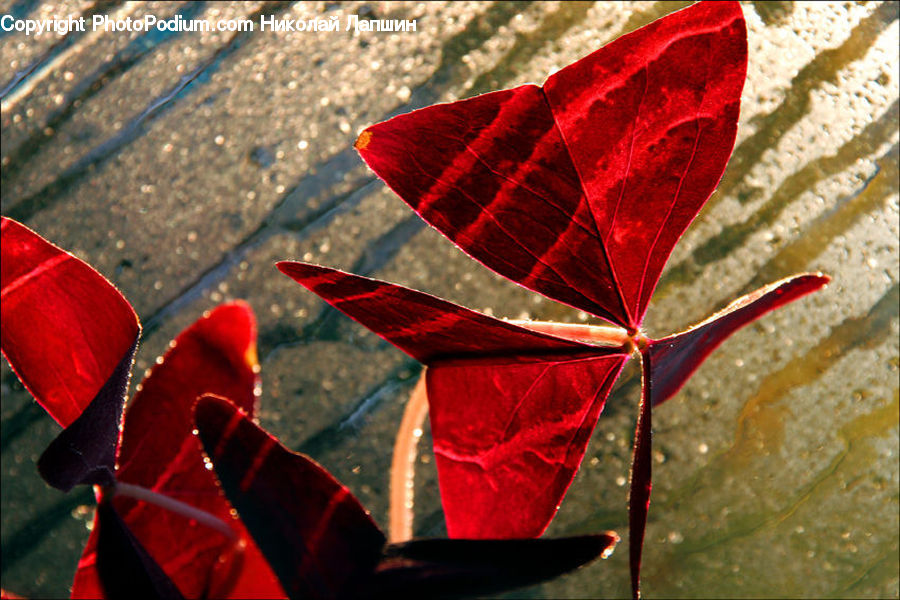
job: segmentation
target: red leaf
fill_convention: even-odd
[[[322,298],[336,308],[421,362],[428,364],[440,359],[468,356],[507,355],[511,353],[559,352],[593,350],[593,346],[532,331],[517,325],[488,316],[430,295],[407,288],[325,267],[299,262],[284,261],[277,263],[279,270]]]
[[[204,393],[228,394],[252,415],[256,402],[257,372],[255,319],[246,303],[234,303],[221,306],[203,317],[178,336],[163,360],[142,383],[126,413],[117,476],[119,482],[136,484],[184,502],[209,513],[230,524],[235,533],[235,543],[205,526],[163,508],[127,497],[118,496],[112,501],[134,535],[171,578],[186,597],[284,597],[283,591],[241,523],[233,518],[230,506],[222,495],[213,475],[204,464],[199,441],[193,434],[192,404]],[[72,597],[89,597],[97,594],[96,563],[96,535],[91,535],[76,576]]]
[[[650,375],[652,371],[652,359],[646,352],[642,352],[641,360],[642,368],[642,392],[638,419],[636,425],[633,448],[628,505],[629,519],[629,558],[633,598],[640,598],[640,573],[643,541],[649,508],[652,485],[652,442],[651,438],[652,426],[652,383]]]
[[[544,334],[476,312],[411,289],[318,266],[282,261],[278,268],[340,310],[428,365],[427,390],[443,507],[450,537],[480,538],[527,537],[540,535],[551,521],[582,460],[590,436],[612,386],[627,357],[621,349],[606,348]]]
[[[649,345],[652,368],[652,402],[654,406],[662,403],[676,393],[710,353],[734,332],[759,318],[766,313],[819,289],[828,283],[829,277],[819,274],[802,274],[790,277],[768,285],[740,298],[715,315],[683,332],[658,340],[652,340]]]
[[[429,367],[426,376],[433,443],[448,534],[452,537],[471,538],[536,537],[542,534],[552,520],[585,454],[586,447],[613,384],[628,356],[597,349],[576,354],[546,354],[489,359],[479,358],[439,362]]]
[[[235,405],[222,398],[207,396],[198,400],[195,411],[198,431],[225,490],[280,577],[291,598],[441,597],[490,593],[532,583],[569,571],[599,556],[609,556],[619,537],[613,533],[555,539],[497,540],[417,540],[385,547],[385,538],[353,494],[310,458],[290,451],[247,418]]]
[[[52,417],[65,428],[76,420],[94,398],[135,344],[140,330],[137,317],[127,300],[105,279],[87,264],[53,245],[19,223],[3,217],[0,221],[0,299],[0,318],[3,322],[0,344],[4,355],[25,386]]]
[[[4,217],[0,222],[0,243],[2,258],[0,273],[0,317],[3,323],[0,345],[11,366],[26,387],[51,416],[65,428],[42,455],[38,465],[42,476],[51,485],[66,492],[78,483],[107,484],[112,481],[119,426],[134,354],[140,332],[138,319],[129,303],[107,280],[85,263],[48,242],[21,224]]]
[[[256,426],[236,407],[227,400],[206,395],[196,405],[196,422],[203,445],[215,464],[217,474],[225,490],[258,542],[291,598],[337,598],[345,595],[376,567],[386,539],[353,494],[316,463],[283,447],[278,441]]]
[[[104,597],[110,598],[163,599],[179,600],[183,598],[174,584],[135,538],[115,509],[107,502],[102,502],[98,505],[96,523],[98,558],[98,570]]]
[[[361,134],[356,146],[364,160],[412,208],[466,252],[495,271],[524,286],[633,330],[639,327],[657,281],[672,248],[717,185],[733,148],[747,56],[744,20],[738,2],[701,2],[620,38],[550,77],[542,88],[530,85],[421,109],[372,126]]]
[[[468,535],[489,528],[485,535],[538,535],[546,525],[543,489],[549,489],[549,501],[560,499],[583,454],[584,445],[627,351],[640,349],[644,358],[645,384],[635,442],[630,511],[634,593],[639,596],[640,557],[650,493],[650,406],[671,397],[710,352],[734,331],[772,309],[820,287],[827,279],[808,275],[766,288],[690,331],[655,342],[638,332],[655,286],[674,245],[703,206],[720,179],[733,147],[747,60],[746,26],[738,2],[701,2],[621,38],[551,76],[542,87],[530,85],[421,109],[369,127],[355,144],[366,163],[423,218],[475,259],[519,284],[623,326],[631,339],[616,350],[581,344],[568,348],[503,327],[436,299],[421,300],[409,290],[395,291],[343,274],[283,270],[342,311],[429,365],[428,391],[441,489],[451,535]]]

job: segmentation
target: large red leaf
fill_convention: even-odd
[[[350,491],[314,462],[285,448],[264,431],[257,427],[236,407],[227,400],[208,396],[201,399],[196,406],[197,429],[207,453],[214,462],[217,474],[226,492],[269,560],[290,598],[335,598],[345,596],[366,576],[373,571],[380,559],[385,537]]]
[[[112,501],[130,530],[186,597],[284,597],[279,584],[240,521],[234,519],[231,510],[202,456],[202,450],[193,430],[192,405],[197,398],[206,393],[227,394],[251,415],[255,406],[257,385],[256,330],[254,317],[248,305],[239,302],[221,306],[207,314],[178,336],[161,362],[141,384],[126,413],[117,476],[118,481],[138,485],[184,502],[215,516],[231,525],[236,541],[232,541],[203,525],[152,504],[119,495]],[[97,596],[99,582],[96,571],[96,535],[92,534],[86,547],[73,586],[73,597]]]
[[[550,489],[550,499],[561,497],[584,452],[582,441],[589,434],[626,351],[640,349],[644,362],[644,385],[635,442],[630,509],[633,592],[638,596],[641,549],[650,496],[651,408],[674,394],[711,351],[733,332],[772,309],[821,287],[827,278],[804,275],[763,288],[689,331],[653,342],[638,331],[670,251],[711,194],[722,175],[734,143],[747,59],[746,25],[738,2],[701,2],[621,38],[550,77],[543,87],[529,85],[415,111],[369,127],[355,144],[366,163],[421,216],[479,262],[522,285],[625,327],[631,339],[615,350],[586,346],[559,348],[542,338],[505,328],[457,307],[341,274],[316,272],[310,267],[287,273],[335,306],[429,366],[428,391],[441,489],[451,535],[469,535],[487,526],[489,535],[540,534],[545,507],[539,490]],[[520,511],[519,504],[531,497],[533,505]],[[528,480],[530,471],[538,471],[537,484]]]
[[[536,537],[542,534],[552,519],[583,458],[589,440],[613,384],[628,356],[599,350],[570,354],[464,359],[433,363],[426,373],[432,436],[448,535],[461,538]]]
[[[208,395],[196,404],[196,420],[199,434],[225,490],[274,567],[291,598],[423,598],[483,594],[513,588],[553,577],[611,552],[619,537],[612,533],[553,539],[497,540],[418,540],[385,546],[385,537],[350,491],[308,457],[290,451],[254,423],[228,400]]]
[[[364,160],[408,204],[467,253],[499,273],[524,286],[633,330],[639,327],[658,278],[672,248],[717,185],[733,148],[747,58],[745,24],[738,2],[701,2],[620,38],[550,77],[543,87],[528,85],[453,103],[437,105],[395,117],[365,130],[355,144]]]
[[[532,331],[411,289],[319,266],[281,261],[279,269],[355,320],[429,366],[427,388],[434,444],[447,529],[451,537],[490,538],[538,536],[546,529],[580,465],[589,439],[612,386],[628,355],[620,349],[601,347]]]
[[[0,338],[3,354],[23,383],[45,410],[64,428],[76,420],[110,378],[116,368],[130,353],[138,337],[140,329],[137,317],[127,300],[105,279],[87,264],[65,251],[51,244],[18,222],[2,217],[0,221],[0,316],[3,323]]]
[[[717,314],[683,332],[649,342],[649,354],[652,359],[652,402],[654,406],[660,404],[675,394],[711,352],[733,333],[742,327],[754,321],[766,313],[819,289],[828,283],[829,277],[819,274],[795,275],[763,287],[734,301]]]
[[[79,483],[108,484],[113,480],[114,461],[123,404],[140,330],[138,319],[129,303],[109,282],[87,264],[53,245],[19,223],[3,217],[0,221],[0,289],[0,315],[3,325],[0,335],[0,347],[13,369],[41,406],[65,428],[42,455],[38,465],[41,474],[48,483],[64,491]]]

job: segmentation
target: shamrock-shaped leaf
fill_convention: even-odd
[[[633,330],[639,328],[657,280],[673,247],[717,185],[733,148],[747,61],[746,30],[738,2],[701,2],[620,38],[551,76],[543,86],[528,85],[410,112],[366,129],[356,144],[366,163],[413,209],[467,253],[499,273],[528,288]]]
[[[622,330],[571,328],[537,323],[505,324],[403,288],[301,263],[280,263],[281,270],[359,322],[428,365],[427,392],[441,493],[450,536],[509,537],[540,534],[551,520],[577,468],[610,388],[629,353],[641,355],[644,385],[636,431],[630,493],[631,561],[634,594],[638,596],[641,548],[650,494],[651,408],[674,394],[708,354],[734,331],[772,309],[821,287],[829,279],[809,273],[789,278],[746,296],[709,320],[681,334],[654,341],[640,331],[650,298],[672,248],[716,187],[733,148],[747,60],[746,28],[738,2],[701,2],[621,38],[551,76],[542,87],[529,85],[414,111],[370,127],[361,134],[355,146],[369,166],[423,218],[476,260],[523,286],[607,320]],[[555,334],[555,342],[541,338],[536,348],[517,340],[537,332]]]

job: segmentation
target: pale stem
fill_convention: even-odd
[[[534,331],[572,340],[617,347],[625,345],[629,341],[630,337],[625,329],[617,327],[595,325],[522,320],[510,320],[509,322]]]
[[[116,482],[114,489],[114,495],[127,496],[153,504],[197,522],[217,531],[233,542],[237,540],[237,534],[229,525],[219,518],[207,512],[183,502],[140,486],[121,482]]]
[[[424,369],[407,403],[394,445],[390,479],[389,542],[401,542],[412,538],[415,466],[419,439],[422,437],[424,421],[428,410]]]

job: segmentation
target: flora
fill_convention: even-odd
[[[822,287],[828,278],[817,274],[799,274],[760,289],[684,332],[653,340],[640,329],[653,292],[671,250],[716,187],[732,151],[746,66],[746,35],[739,3],[701,3],[624,37],[551,76],[542,87],[531,85],[413,112],[366,129],[356,143],[362,157],[414,210],[471,256],[519,284],[607,321],[611,326],[501,321],[411,289],[314,265],[283,261],[279,269],[428,366],[426,386],[443,505],[451,538],[533,538],[543,534],[572,480],[614,382],[630,356],[641,360],[643,384],[635,435],[629,506],[632,588],[639,597],[641,550],[651,493],[651,409],[673,395],[712,350],[739,328],[771,310]],[[98,486],[98,519],[75,583],[75,594],[119,594],[138,584],[164,596],[287,595],[323,597],[440,591],[482,592],[486,581],[514,586],[564,571],[612,549],[614,534],[558,540],[450,540],[390,544],[349,492],[308,458],[289,452],[251,422],[256,370],[252,316],[241,304],[220,309],[184,332],[132,401],[119,436],[122,404],[140,324],[127,302],[92,269],[14,222],[3,220],[3,350],[27,387],[65,429],[38,464],[49,483],[66,490],[80,483]],[[173,544],[167,536],[185,526],[198,535],[191,545]],[[205,497],[213,504],[188,507],[166,500],[181,494]],[[219,389],[219,370],[239,375],[235,388]],[[190,408],[199,396],[195,423],[209,460],[204,464]],[[359,577],[352,584],[329,571],[335,564]],[[420,418],[424,393],[410,401],[410,414]],[[213,467],[231,504],[223,499],[208,467]],[[195,554],[209,561],[187,565],[186,556]],[[213,346],[232,357],[218,364]],[[268,586],[263,594],[241,584]]]
[[[500,591],[553,577],[611,553],[619,537],[612,533],[543,540],[420,540],[388,545],[383,534],[349,491],[309,458],[292,453],[250,421],[260,395],[254,315],[247,304],[235,301],[210,311],[171,342],[168,351],[140,384],[123,418],[123,406],[141,327],[131,305],[112,285],[88,265],[13,220],[1,218],[2,353],[35,398],[64,428],[39,459],[38,468],[47,483],[66,492],[78,484],[94,485],[98,505],[91,532],[73,581],[72,598],[132,597],[189,598],[330,598],[426,594],[455,595]],[[194,403],[202,396],[195,420]]]
[[[198,433],[226,492],[253,533],[291,598],[378,597],[390,596],[435,597],[492,592],[549,578],[574,568],[598,556],[609,556],[619,537],[611,533],[551,539],[499,540],[465,540],[425,539],[386,544],[385,536],[350,491],[308,457],[290,451],[252,422],[239,408],[225,399],[205,395],[196,407]],[[296,502],[298,497],[307,498],[303,505]]]
[[[370,127],[360,135],[355,147],[370,167],[425,220],[473,258],[520,285],[605,320],[614,327],[501,321],[410,289],[296,261],[278,263],[282,271],[355,320],[427,365],[427,398],[443,505],[450,537],[513,537],[541,535],[552,519],[583,458],[588,440],[615,380],[630,355],[642,361],[643,385],[634,441],[629,502],[629,546],[633,594],[639,597],[641,552],[651,490],[651,409],[673,395],[709,354],[732,333],[767,312],[822,287],[829,279],[821,274],[799,274],[756,290],[689,330],[654,340],[640,330],[650,299],[671,250],[718,184],[734,145],[747,60],[746,25],[738,2],[701,2],[621,38],[551,76],[542,86],[528,85],[414,111]]]
[[[3,217],[0,229],[2,256],[2,351],[15,372],[40,404],[64,429],[39,459],[38,466],[45,481],[64,492],[79,484],[94,485],[99,508],[73,583],[72,597],[103,597],[103,578],[110,596],[141,588],[169,598],[177,593],[189,597],[284,597],[277,580],[240,521],[234,519],[193,434],[192,404],[203,392],[226,395],[252,415],[257,402],[258,372],[255,320],[247,304],[225,304],[205,315],[171,342],[169,350],[137,388],[123,420],[123,406],[141,325],[129,303],[107,280],[85,263],[53,245],[19,223]],[[134,573],[154,574],[135,578]]]

